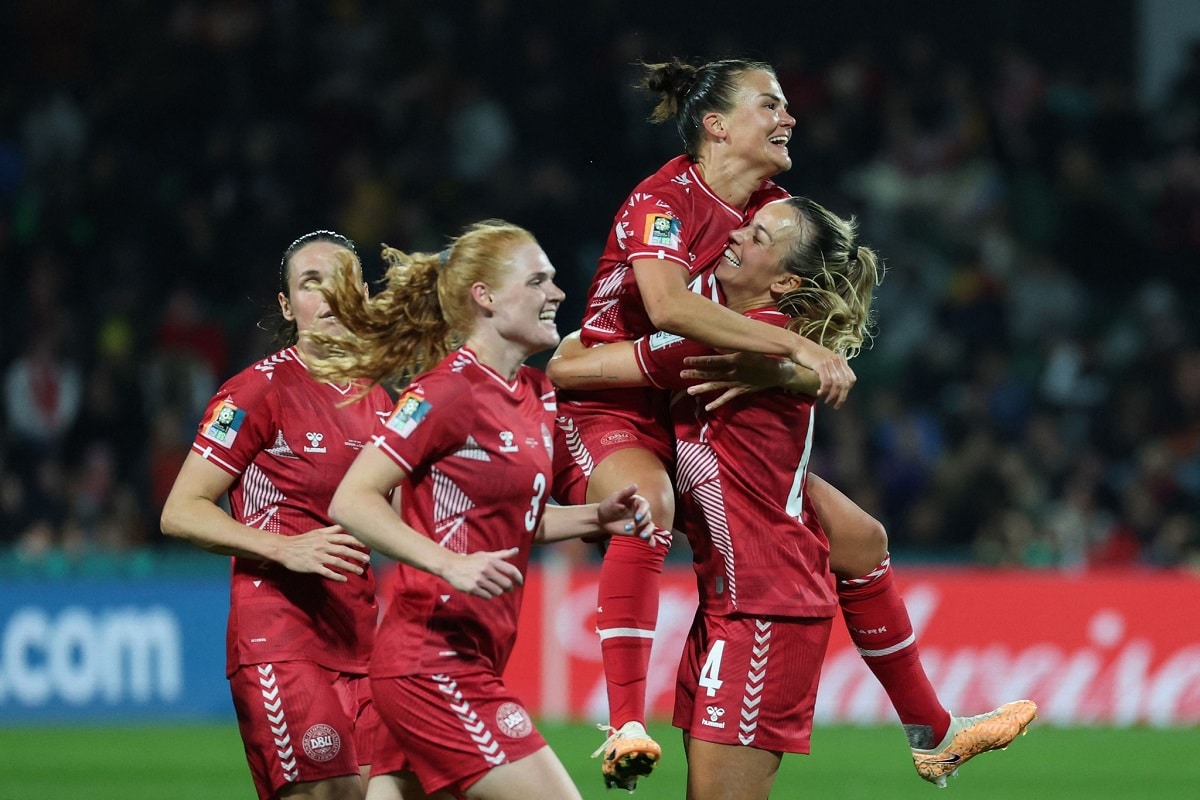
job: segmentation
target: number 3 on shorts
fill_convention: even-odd
[[[725,642],[721,639],[713,640],[713,642],[699,676],[698,685],[705,688],[708,697],[714,697],[724,682],[719,677]]]

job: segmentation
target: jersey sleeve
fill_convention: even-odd
[[[680,373],[685,367],[683,359],[694,356],[711,354],[715,352],[709,347],[677,335],[660,331],[635,341],[635,355],[640,369],[653,386],[664,389],[676,390],[691,385],[695,381],[686,381],[680,377]]]
[[[459,376],[432,373],[414,382],[400,395],[391,414],[380,421],[375,444],[390,457],[409,475],[461,446],[469,434],[474,417],[474,406],[471,401],[471,389],[467,381]]]
[[[678,390],[694,385],[696,381],[682,379],[679,374],[685,368],[684,359],[691,357],[716,354],[718,351],[706,345],[666,332],[660,331],[635,341],[635,354],[640,370],[653,385],[661,389]],[[745,313],[748,317],[780,327],[785,327],[789,317],[773,309],[758,309]]]
[[[641,259],[668,260],[679,264],[690,271],[691,261],[684,222],[671,199],[657,193],[637,192],[631,195],[618,224],[618,239],[626,253],[625,259],[630,262]]]
[[[240,475],[260,452],[270,445],[269,437],[273,436],[278,427],[275,421],[277,407],[271,382],[258,372],[246,370],[227,381],[208,403],[191,449],[234,476]]]

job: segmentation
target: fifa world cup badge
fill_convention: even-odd
[[[227,398],[217,405],[201,426],[201,433],[205,438],[209,439],[226,448],[232,447],[238,432],[246,416],[246,412],[235,405]]]

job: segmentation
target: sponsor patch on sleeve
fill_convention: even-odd
[[[227,448],[232,447],[240,428],[246,417],[246,412],[235,405],[228,398],[219,403],[202,425],[200,431],[203,436]]]
[[[684,337],[673,334],[663,331],[658,331],[649,336],[648,344],[651,351],[655,351],[670,347],[683,341]]]
[[[679,237],[681,224],[679,220],[667,214],[655,213],[646,216],[644,241],[649,245],[662,246],[677,249],[679,245]]]
[[[396,432],[402,437],[407,438],[420,423],[431,408],[431,404],[425,399],[423,393],[416,391],[408,391],[400,398],[394,411],[385,423],[388,428]]]

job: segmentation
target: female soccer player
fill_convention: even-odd
[[[650,535],[649,504],[628,485],[591,505],[548,508],[556,393],[543,373],[522,364],[528,356],[558,344],[555,315],[564,295],[554,282],[555,270],[531,234],[513,225],[491,221],[469,228],[441,254],[406,254],[387,249],[389,286],[363,305],[346,273],[331,296],[331,306],[353,336],[316,338],[327,346],[320,374],[388,379],[429,368],[405,388],[390,418],[381,423],[333,496],[331,515],[364,543],[401,562],[394,592],[380,628],[370,666],[372,693],[384,723],[376,748],[367,797],[446,795],[480,799],[580,798],[565,769],[537,731],[520,699],[507,690],[501,676],[512,651],[531,545],[590,535]],[[388,503],[396,485],[402,484],[399,515]]]
[[[377,717],[371,705],[366,674],[378,612],[368,550],[329,518],[327,508],[340,479],[392,402],[380,387],[367,391],[361,403],[344,405],[365,386],[314,379],[306,367],[319,353],[307,336],[311,332],[339,333],[343,329],[322,294],[342,261],[351,265],[356,292],[367,291],[352,243],[337,233],[317,231],[298,238],[285,252],[280,266],[280,350],[229,379],[213,397],[162,511],[162,531],[233,558],[226,669],[252,776],[260,798],[322,798],[353,800],[363,797]],[[217,503],[228,494],[232,513],[228,514]]]

